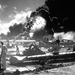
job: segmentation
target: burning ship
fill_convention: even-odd
[[[75,60],[75,45],[74,47],[75,42],[69,40],[65,40],[68,42],[60,42],[59,44],[59,40],[57,40],[53,42],[47,42],[46,44],[50,46],[51,48],[52,46],[52,51],[49,47],[48,52],[49,53],[46,53],[40,50],[38,46],[34,44],[32,44],[28,47],[30,48],[28,49],[22,53],[24,54],[22,55],[14,56],[9,59],[10,63],[10,64],[15,65],[43,65],[48,64],[59,63],[74,62]],[[21,61],[20,59],[21,57]]]

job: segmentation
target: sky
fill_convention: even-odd
[[[23,11],[25,12],[28,8],[29,9],[32,11],[39,7],[40,6],[42,6],[44,4],[45,0],[0,0],[0,20],[3,22],[9,22],[11,20],[9,16],[12,14],[16,14],[17,12],[21,13],[19,12]]]
[[[47,13],[44,11],[42,10],[38,12],[40,12],[42,17],[47,21],[46,23],[45,30],[48,31],[49,34],[64,32],[64,34],[68,32],[73,32],[71,31],[75,32],[75,27],[74,29],[75,21],[75,3],[73,1],[69,0],[61,0],[63,1],[57,0],[0,0],[0,34],[3,33],[6,35],[8,34],[6,33],[10,33],[11,35],[11,32],[15,34],[12,35],[16,34],[15,35],[19,34],[20,32],[18,33],[18,31],[22,31],[21,30],[22,29],[18,27],[21,27],[20,22],[21,23],[24,24],[26,22],[26,18],[27,16],[30,17],[31,13],[35,11],[35,10],[41,6],[46,5],[48,9],[48,13]],[[44,31],[40,32],[42,31],[39,32],[39,30],[37,34],[41,32],[40,36]],[[20,26],[12,26],[14,25],[20,25]],[[74,32],[73,34],[75,35]],[[19,30],[17,29],[21,29]],[[18,28],[15,28],[16,27]]]
[[[14,24],[16,22],[17,22],[16,19],[18,19],[19,16],[19,21],[23,16],[24,15],[27,14],[24,12],[31,11],[29,12],[29,15],[32,11],[36,10],[36,8],[37,8],[45,4],[44,3],[45,3],[45,0],[0,0],[0,34],[3,33],[7,34],[7,32],[9,32],[9,29],[8,29],[11,26],[12,22]],[[22,14],[24,14],[22,15]],[[6,31],[5,30],[6,29]],[[22,17],[21,16],[22,16]]]

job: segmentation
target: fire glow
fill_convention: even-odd
[[[39,30],[41,29],[45,29],[44,28],[46,25],[46,21],[43,17],[39,16],[37,16],[33,22],[33,24],[30,30],[29,36],[32,37],[33,37],[34,33]]]
[[[31,26],[31,31],[35,32],[36,31],[44,28],[46,24],[46,23],[45,19],[40,16],[37,16],[34,22],[32,28]]]
[[[34,34],[35,33],[29,33],[30,38],[32,38]]]

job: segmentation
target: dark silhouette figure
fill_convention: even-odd
[[[7,49],[4,45],[2,41],[1,44],[2,51],[1,52],[1,57],[2,67],[5,71],[6,67],[6,57]]]

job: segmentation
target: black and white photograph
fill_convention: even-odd
[[[0,75],[75,75],[75,26],[75,2],[72,0],[0,0]]]

